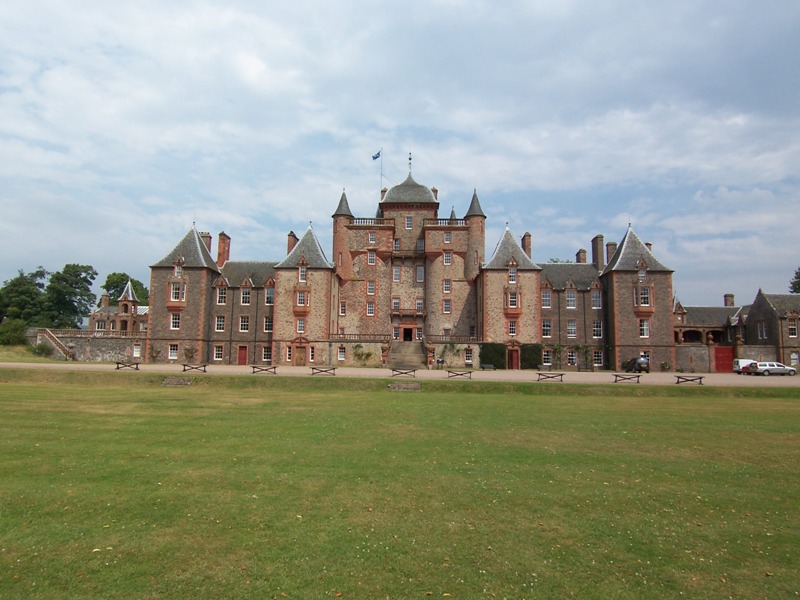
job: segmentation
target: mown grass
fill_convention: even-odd
[[[790,597],[800,591],[800,516],[797,510],[800,487],[800,391],[792,389],[633,388],[469,382],[422,382],[421,393],[390,392],[384,380],[199,376],[191,387],[162,387],[163,375],[140,373],[55,372],[2,369],[0,373],[0,412],[4,418],[0,475],[0,597],[40,598],[125,597],[160,598],[537,598]]]

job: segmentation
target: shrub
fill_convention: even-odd
[[[25,336],[25,332],[27,327],[26,323],[22,320],[18,319],[8,319],[1,324],[0,325],[0,345],[22,345],[27,344],[27,340]]]
[[[39,356],[48,357],[52,356],[54,349],[51,345],[43,342],[41,342],[32,347],[32,351]]]
[[[506,369],[506,348],[504,344],[494,343],[484,343],[480,345],[480,361],[481,365],[492,364],[498,369]]]
[[[522,344],[521,349],[521,369],[537,369],[542,363],[542,354],[543,348],[541,344]]]

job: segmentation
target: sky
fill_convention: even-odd
[[[90,264],[98,271],[97,290],[110,272],[125,272],[149,285],[149,266],[164,258],[193,226],[214,236],[222,230],[232,237],[231,260],[280,260],[285,256],[287,232],[313,228],[330,259],[332,215],[344,190],[354,216],[374,217],[382,187],[402,183],[411,168],[415,181],[439,189],[440,215],[465,215],[475,189],[487,218],[487,260],[507,225],[517,239],[531,231],[534,261],[570,259],[598,233],[619,242],[629,225],[674,272],[674,293],[685,306],[722,305],[724,293],[734,293],[737,304],[750,304],[759,290],[784,294],[800,262],[798,216],[800,207],[800,3],[795,0],[748,1],[470,0],[213,2],[140,0],[136,2],[11,0],[0,6],[0,282],[41,266],[55,272],[68,263]]]

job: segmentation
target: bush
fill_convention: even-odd
[[[16,319],[9,319],[0,324],[0,345],[23,345],[27,344],[27,340],[25,336],[25,332],[27,327],[26,323],[22,320]]]
[[[480,352],[479,357],[481,365],[491,364],[498,369],[506,369],[506,348],[504,344],[494,343],[485,343],[480,345]]]
[[[542,363],[542,356],[543,348],[541,344],[522,344],[521,349],[521,369],[537,369]]]
[[[51,345],[42,342],[32,347],[32,351],[36,354],[43,357],[49,357],[53,355],[54,349]]]

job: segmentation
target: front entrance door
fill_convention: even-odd
[[[306,366],[306,346],[294,347],[294,366]]]
[[[413,340],[413,329],[411,328],[403,328],[403,341],[410,342]]]
[[[509,349],[507,353],[507,364],[509,369],[519,369],[519,349]]]
[[[248,361],[248,350],[247,346],[238,346],[238,356],[237,365],[246,365]]]

